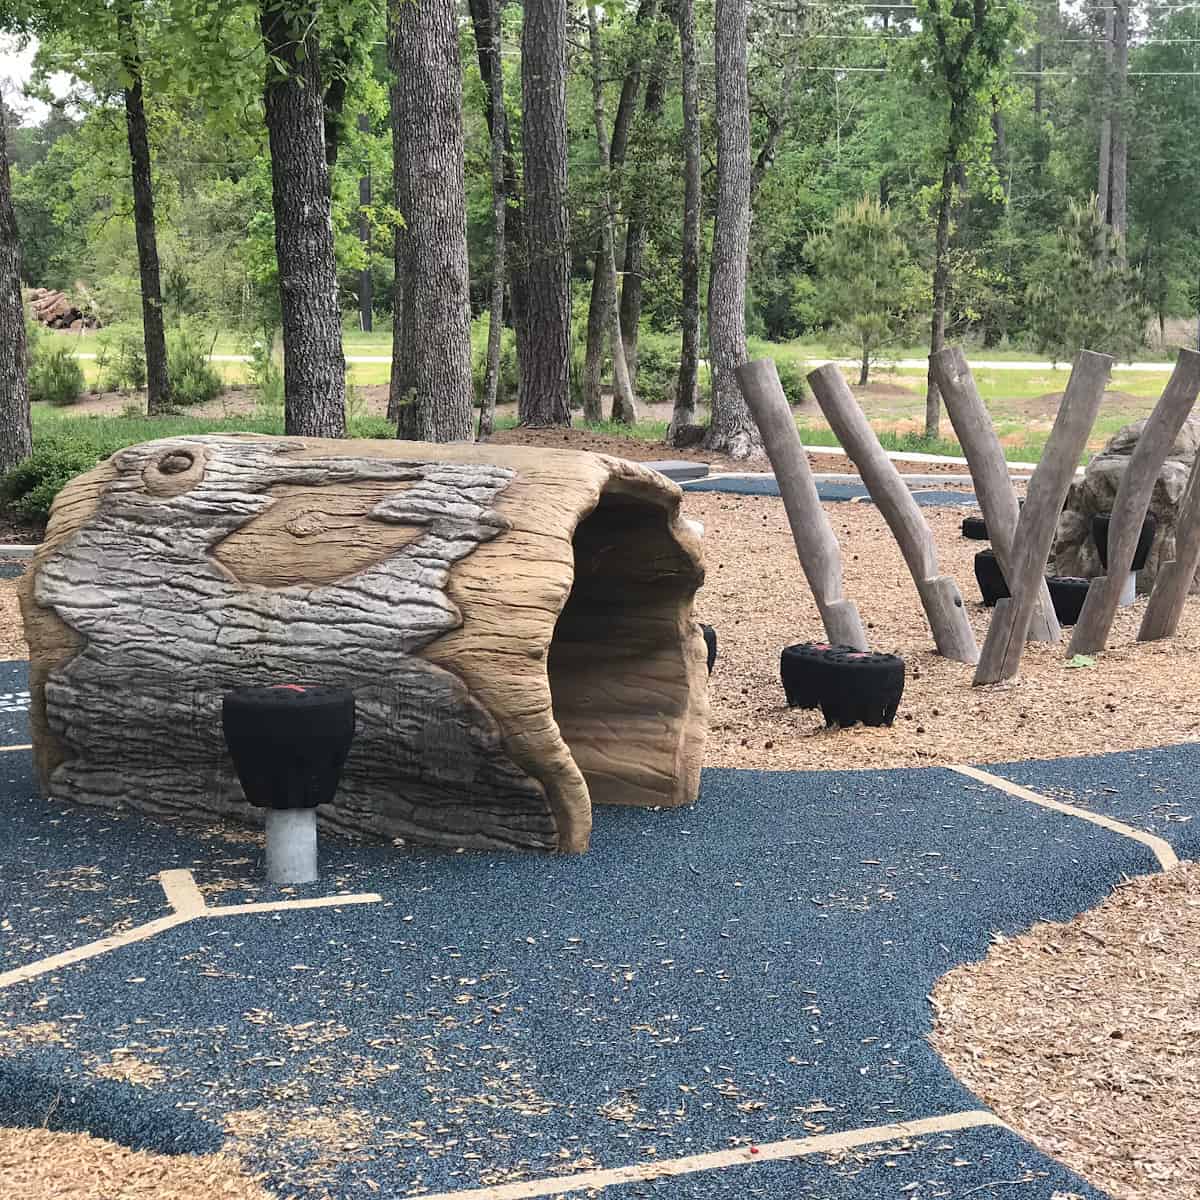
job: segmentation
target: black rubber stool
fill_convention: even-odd
[[[827,726],[850,726],[860,722],[869,726],[889,726],[893,723],[905,686],[905,661],[897,655],[851,650],[840,650],[831,656],[823,672],[820,705]]]
[[[853,647],[823,643],[801,643],[786,647],[781,654],[780,667],[781,679],[789,707],[812,709],[820,706],[823,672],[835,653],[844,651],[852,653]]]
[[[222,723],[226,742],[247,802],[267,810],[266,862],[268,879],[279,884],[309,882],[317,878],[316,833],[316,806],[332,802],[355,734],[355,700],[349,689],[319,685],[284,685],[238,689],[224,697]]]
[[[706,624],[701,624],[702,633],[705,641],[707,653],[707,664],[708,674],[711,675],[717,658],[717,636],[714,628]]]
[[[1003,572],[993,550],[989,549],[977,553],[974,560],[974,570],[984,604],[989,607],[994,606],[1001,599],[1008,598],[1010,594]]]
[[[1051,576],[1046,580],[1057,620],[1063,626],[1073,626],[1077,623],[1090,586],[1089,581],[1083,578]]]

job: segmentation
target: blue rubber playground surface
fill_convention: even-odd
[[[947,769],[794,773],[707,769],[698,805],[686,810],[598,809],[591,852],[577,859],[456,853],[324,841],[321,882],[284,893],[261,883],[260,842],[252,830],[164,828],[141,817],[54,806],[37,799],[28,750],[1,753],[0,905],[6,929],[0,973],[169,913],[159,871],[189,870],[210,906],[372,893],[377,901],[189,920],[131,945],[0,987],[0,1030],[37,1027],[39,1036],[0,1042],[0,1123],[88,1131],[136,1147],[175,1153],[215,1150],[232,1134],[242,1155],[278,1194],[306,1200],[455,1195],[522,1181],[548,1181],[519,1195],[741,1199],[747,1197],[883,1200],[984,1195],[1000,1180],[1024,1200],[1104,1195],[988,1117],[930,1047],[929,991],[949,968],[985,955],[992,935],[1069,917],[1100,902],[1124,876],[1158,870],[1153,852],[1132,839]],[[1192,789],[1200,748],[1183,748],[987,769],[1019,783],[1156,831],[1183,855],[1194,854],[1200,806]],[[839,1152],[806,1153],[803,1139],[974,1113],[968,1126],[872,1140]],[[581,1172],[671,1162],[719,1152],[727,1159],[662,1178],[601,1180],[573,1189],[559,1181]],[[24,664],[3,664],[0,685],[11,696],[24,690]],[[8,743],[27,740],[20,713],[2,714]]]
[[[719,477],[680,482],[680,486],[686,491],[713,491],[731,494],[778,497],[780,493],[775,477],[769,474],[757,476]],[[912,488],[913,498],[920,507],[978,507],[974,491],[927,488]],[[868,490],[860,484],[817,481],[816,486],[819,499],[827,503],[850,502],[872,503]]]

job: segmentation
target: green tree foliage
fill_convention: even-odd
[[[815,307],[831,323],[836,334],[854,345],[860,357],[860,386],[868,383],[870,362],[879,351],[902,340],[912,329],[913,321],[928,296],[927,283],[899,233],[892,212],[873,197],[865,197],[853,205],[837,209],[829,226],[808,241],[805,252],[817,272]]]
[[[1143,345],[1147,308],[1141,297],[1139,272],[1125,261],[1118,238],[1100,216],[1095,196],[1087,203],[1072,202],[1057,236],[1046,239],[1031,272],[1033,280],[1027,294],[1032,331],[1039,351],[1053,355],[1056,361],[1069,361],[1081,347],[1121,358],[1128,359]]]

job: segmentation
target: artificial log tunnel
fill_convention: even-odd
[[[705,644],[692,608],[704,570],[698,530],[680,517],[678,486],[645,467],[604,456],[533,448],[221,435],[170,439],[125,449],[64,488],[20,593],[30,652],[33,741],[43,791],[59,799],[193,818],[230,815],[253,819],[222,741],[221,698],[237,687],[284,683],[328,684],[354,690],[359,729],[334,802],[318,810],[324,825],[347,832],[454,846],[581,851],[589,844],[592,802],[663,806],[694,802],[707,723]]]

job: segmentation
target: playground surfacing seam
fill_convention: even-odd
[[[212,1153],[228,1140],[280,1196],[435,1195],[548,1179],[557,1194],[632,1196],[961,1196],[1003,1180],[1025,1180],[1023,1195],[1103,1195],[1005,1129],[984,1126],[757,1162],[754,1148],[980,1110],[928,1044],[928,991],[955,964],[983,957],[993,931],[1011,933],[1093,907],[1125,876],[1157,869],[1147,846],[943,769],[808,773],[707,770],[699,806],[670,812],[598,811],[593,852],[581,859],[495,858],[328,844],[323,883],[285,895],[260,886],[254,832],[187,831],[35,801],[28,752],[0,755],[10,814],[2,844],[6,946],[24,938],[4,968],[169,911],[158,873],[190,869],[210,905],[377,891],[380,903],[195,920],[105,955],[2,990],[0,1022],[28,1033],[0,1042],[0,1124],[38,1124],[53,1105],[57,1128],[81,1128],[139,1148]],[[1075,773],[1135,825],[1140,773],[1186,780],[1200,763],[1200,749],[1183,747],[1076,762]],[[1195,853],[1194,800],[1172,788],[1170,816],[1156,827],[1182,857]],[[717,1151],[733,1155],[725,1166],[648,1179],[661,1164]],[[630,1164],[642,1177],[565,1190],[554,1180]],[[48,887],[84,862],[95,868],[78,887]],[[24,740],[21,724],[9,715],[7,743]],[[1021,783],[1039,786],[1038,764],[1027,764]]]

